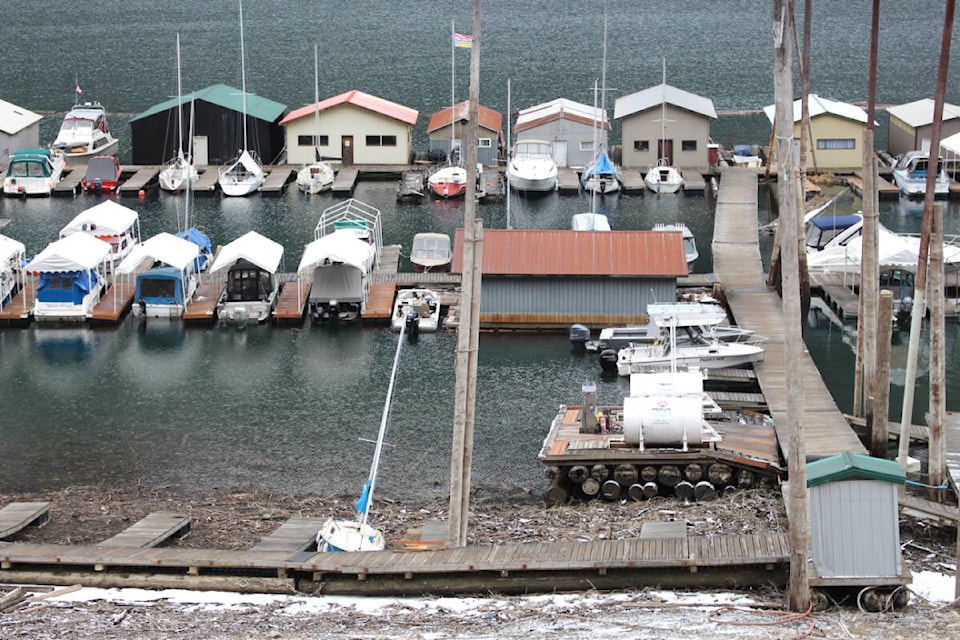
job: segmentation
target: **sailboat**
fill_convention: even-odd
[[[662,110],[661,117],[662,133],[658,148],[658,158],[657,165],[651,168],[644,177],[644,182],[649,189],[656,193],[676,193],[683,185],[683,179],[679,170],[675,167],[670,165],[670,160],[668,156],[666,140],[666,82],[665,57],[662,62],[663,66],[662,99],[661,104]]]
[[[405,335],[407,328],[414,322],[402,322],[400,326],[397,346],[373,457],[368,478],[355,507],[358,516],[356,520],[330,518],[324,523],[316,537],[318,552],[334,552],[379,551],[386,548],[383,533],[368,523],[368,518],[376,485],[376,480],[392,403],[392,396]]]
[[[439,198],[451,198],[462,197],[466,194],[468,176],[466,168],[459,163],[454,161],[455,151],[456,124],[461,119],[456,114],[455,80],[456,32],[453,21],[451,27],[451,97],[450,120],[450,149],[448,155],[448,166],[440,168],[429,176],[427,182],[428,191]],[[468,107],[465,103],[464,110]]]
[[[222,169],[219,174],[218,183],[225,196],[245,196],[258,190],[263,183],[264,177],[262,166],[255,153],[248,150],[247,125],[247,96],[245,80],[245,70],[242,5],[239,1],[241,70],[242,80],[242,109],[243,121],[242,125],[243,141],[243,147],[237,157]]]
[[[178,147],[176,157],[164,165],[159,175],[159,183],[162,190],[174,192],[178,192],[184,189],[188,183],[196,181],[198,177],[198,171],[193,165],[189,154],[184,152],[183,139],[183,124],[180,39],[177,32],[176,43],[177,73],[177,115]]]
[[[595,155],[593,163],[587,168],[582,177],[581,184],[584,190],[593,193],[604,194],[619,191],[622,183],[622,176],[620,171],[611,161],[602,142],[598,142],[597,115],[601,124],[606,125],[605,93],[606,89],[606,63],[607,23],[605,15],[604,20],[604,36],[601,104],[599,113],[597,113],[596,98],[596,85],[594,91],[594,142]]]
[[[606,215],[598,213],[596,204],[597,196],[604,192],[596,182],[589,189],[585,180],[583,184],[584,188],[589,191],[591,203],[591,212],[575,214],[572,219],[572,229],[586,231],[609,231],[610,227]],[[597,129],[595,123],[594,130],[594,148],[597,148]],[[595,93],[594,106],[594,110],[596,113],[596,98],[597,88],[595,82],[594,95]],[[594,179],[598,178],[595,174]]]
[[[315,70],[315,135],[314,139],[315,149],[315,161],[301,168],[298,172],[296,182],[299,190],[309,194],[319,193],[331,188],[335,179],[335,174],[333,169],[328,163],[321,160],[319,151],[320,131],[320,117],[318,47],[316,42],[314,46]]]

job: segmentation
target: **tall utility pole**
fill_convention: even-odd
[[[780,202],[782,277],[782,291],[786,371],[801,371],[803,357],[803,347],[799,270],[799,213],[796,192],[799,187],[793,133],[792,27],[788,3],[793,0],[773,0],[774,93],[775,97],[776,159],[779,167],[777,181]],[[787,408],[788,452],[788,467],[790,476],[789,513],[793,514],[790,521],[790,572],[788,604],[792,611],[805,611],[811,601],[807,573],[808,537],[808,493],[806,485],[805,449],[802,431],[803,395],[801,385],[795,393],[788,394]]]
[[[465,197],[464,216],[462,287],[460,307],[460,321],[457,338],[454,430],[452,447],[448,543],[453,546],[465,546],[467,541],[467,529],[472,468],[473,439],[475,415],[477,364],[479,340],[479,319],[482,252],[482,223],[475,217],[476,199],[476,180],[468,179]],[[469,110],[466,162],[468,176],[472,176],[476,169],[477,124],[478,120],[481,31],[481,0],[474,0],[470,73]]]

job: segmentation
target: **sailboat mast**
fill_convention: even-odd
[[[505,173],[506,187],[506,229],[511,229],[511,199],[509,179],[510,173],[511,151],[510,147],[512,122],[511,103],[511,81],[508,77],[507,84],[507,123],[506,146],[506,155],[507,169]]]
[[[315,147],[315,160],[319,161],[320,120],[319,95],[319,76],[318,53],[318,45],[315,41],[314,48],[315,70],[315,111],[314,115],[315,125],[315,137],[314,141]]]
[[[597,121],[598,117],[597,108],[597,102],[598,92],[597,81],[595,78],[594,93],[594,115],[593,138],[594,160],[593,168],[595,169],[599,158],[598,150],[598,126]],[[597,211],[596,203],[597,195],[597,188],[591,190],[591,213],[596,215]],[[591,220],[591,227],[595,226],[595,220]]]
[[[451,132],[450,147],[448,158],[448,164],[453,165],[453,154],[455,142],[455,106],[456,102],[455,97],[455,59],[456,55],[455,48],[456,35],[455,28],[455,21],[451,20],[451,115],[450,128]]]
[[[240,151],[247,151],[247,95],[245,81],[245,63],[244,40],[243,28],[242,5],[242,1],[239,1],[240,40],[241,66],[241,81],[243,124],[243,149]]]
[[[665,113],[666,109],[666,102],[665,57],[662,60],[662,100],[661,104],[662,108],[661,122],[662,126],[662,130],[658,160],[664,160],[664,165],[666,164],[665,153],[665,133],[666,117]]]
[[[603,119],[601,124],[605,126],[606,115],[605,108],[606,81],[607,61],[607,16],[605,11],[604,16],[603,43],[602,65],[601,84],[601,114]]]
[[[178,116],[178,153],[181,158],[184,156],[183,149],[183,125],[182,102],[181,58],[179,31],[176,35],[176,52],[177,74],[177,92],[178,106],[177,110]]]

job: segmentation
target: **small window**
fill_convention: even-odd
[[[817,139],[817,150],[847,150],[856,149],[856,144],[855,139]]]
[[[594,151],[594,146],[592,141],[580,141],[579,146],[580,151]]]
[[[697,140],[683,140],[681,144],[682,151],[697,151]]]
[[[366,145],[370,147],[377,146],[381,146],[381,140],[380,136],[368,135],[366,138]]]
[[[479,138],[477,142],[477,148],[492,148],[492,139],[488,138]]]
[[[381,146],[396,147],[397,145],[397,137],[392,135],[387,136],[381,136]]]
[[[325,135],[319,136],[319,143],[316,143],[317,137],[309,135],[299,135],[297,143],[300,147],[329,146],[329,136]]]
[[[649,140],[635,140],[633,145],[634,151],[643,152],[649,151]]]

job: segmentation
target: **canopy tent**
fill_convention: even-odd
[[[245,260],[270,273],[276,273],[284,252],[283,246],[276,242],[267,238],[256,232],[251,231],[223,247],[214,263],[210,268],[211,272],[228,269],[241,259]]]
[[[182,271],[192,264],[200,253],[200,247],[192,242],[171,234],[164,232],[150,238],[144,242],[137,245],[132,250],[116,269],[117,274],[130,274],[145,260],[158,261]]]
[[[98,236],[119,236],[130,231],[133,226],[138,222],[138,213],[134,210],[119,204],[112,200],[107,200],[80,213],[60,231],[60,239],[79,232],[92,232]]]
[[[90,235],[79,233],[70,235],[54,242],[49,245],[29,263],[28,267],[30,271],[41,273],[62,273],[93,270],[104,260],[111,250],[111,245]]]
[[[19,255],[21,259],[25,254],[25,246],[23,243],[1,234],[0,235],[0,265],[17,260]]]
[[[368,242],[357,237],[353,231],[348,229],[341,229],[313,241],[306,246],[298,269],[298,274],[305,275],[315,268],[322,266],[328,266],[335,263],[342,263],[366,271],[372,263],[373,257],[373,246]]]

